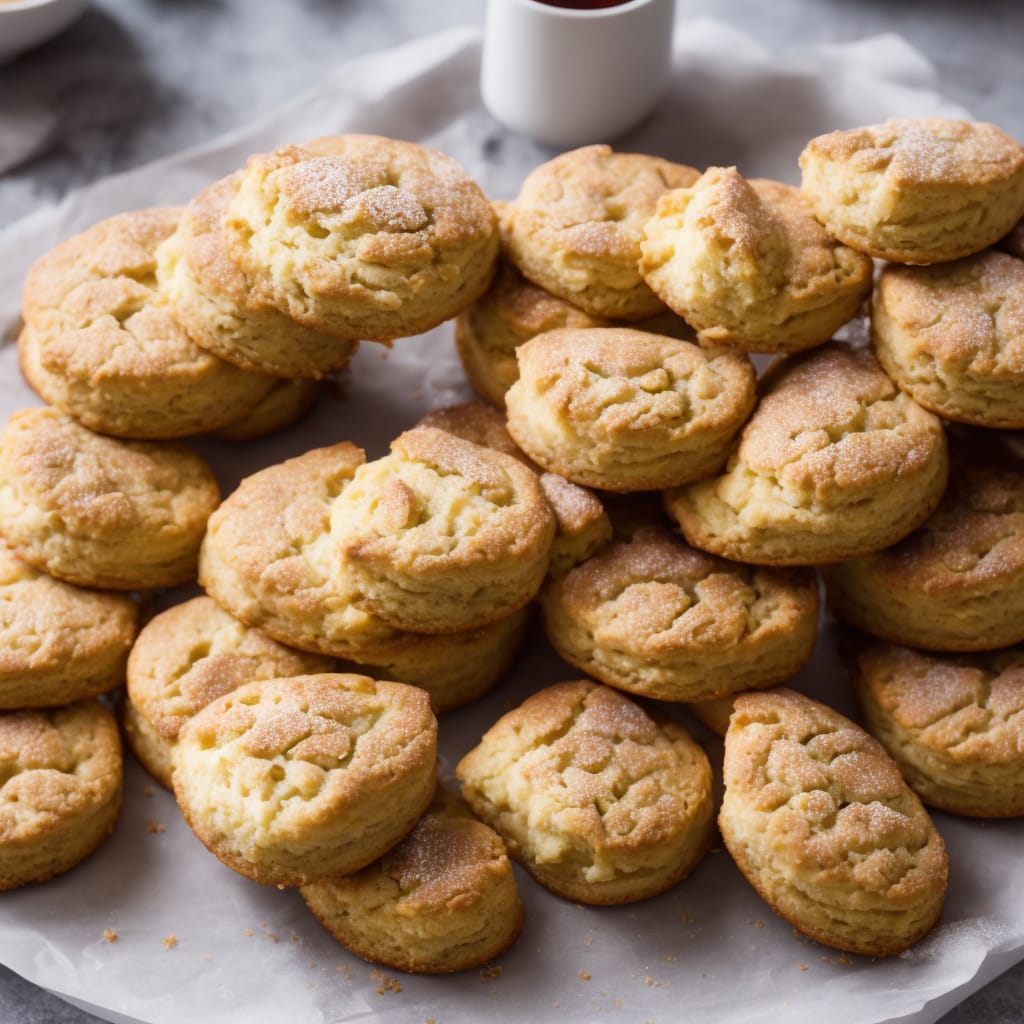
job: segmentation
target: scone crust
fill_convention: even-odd
[[[786,689],[737,696],[725,743],[725,793],[718,823],[728,850],[748,880],[771,907],[802,933],[833,947],[872,956],[895,956],[923,937],[939,919],[949,876],[944,843],[923,807],[880,744],[859,727],[824,705]]]
[[[375,681],[363,675],[325,674],[250,682],[209,704],[186,722],[174,751],[173,790],[187,822],[205,846],[228,866],[261,884],[295,886],[356,871],[378,857],[408,833],[430,802],[436,783],[436,724],[426,692],[404,684]]]
[[[320,394],[321,386],[315,379],[276,379],[269,392],[243,417],[214,432],[213,436],[220,440],[241,442],[261,438],[290,426],[302,418],[315,404]]]

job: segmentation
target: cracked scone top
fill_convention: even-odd
[[[497,218],[488,200],[455,160],[439,152],[406,142],[367,135],[329,136],[252,157],[225,214],[231,252],[255,288],[258,297],[305,325],[344,338],[382,340],[421,333],[447,320],[485,291],[492,275],[499,245]]]
[[[436,428],[419,427],[401,434],[391,445],[391,454],[361,467],[331,508],[331,537],[344,567],[374,613],[398,628],[431,633],[457,632],[492,623],[526,605],[538,591],[549,564],[556,523],[535,474],[515,457],[467,441]]]
[[[430,807],[406,838],[373,864],[346,878],[331,878],[302,887],[303,900],[325,928],[351,951],[369,961],[416,973],[448,973],[481,965],[501,954],[514,940],[522,924],[522,911],[512,866],[501,838],[490,828],[473,817],[463,800],[439,788]]]
[[[181,731],[173,756],[174,792],[186,820],[201,841],[226,865],[262,884],[294,886],[356,871],[383,854],[411,829],[430,802],[436,783],[436,724],[425,690],[399,683],[378,682],[362,675],[326,674],[253,681],[212,702],[191,718]]]
[[[872,341],[879,361],[893,380],[922,406],[946,418],[987,427],[1024,428],[1024,260],[992,249],[962,260],[927,267],[885,266],[873,294],[871,325]]]
[[[464,797],[475,812],[504,838],[510,853],[543,885],[564,898],[595,905],[623,903],[648,898],[676,884],[696,866],[709,845],[713,823],[711,772],[707,757],[683,726],[668,718],[654,717],[625,695],[587,679],[548,686],[500,719],[456,768]]]
[[[181,214],[180,208],[155,208],[121,214],[103,221],[65,241],[41,258],[30,270],[23,290],[23,314],[27,325],[19,340],[20,363],[27,379],[43,398],[97,431],[125,437],[147,439],[183,437],[221,428],[249,412],[271,390],[270,378],[242,371],[198,347],[156,289],[156,250],[174,232]]]
[[[122,804],[122,756],[117,724],[111,713],[97,700],[87,700],[54,708],[0,712],[0,891],[48,879],[75,866],[101,843],[112,830]]]
[[[669,190],[690,185],[700,176],[695,169],[648,155],[613,152],[607,145],[592,145],[564,153],[533,170],[524,181],[519,196],[509,212],[507,246],[511,258],[522,274],[549,293],[562,297],[592,316],[637,321],[664,311],[664,305],[643,280],[637,267],[645,221],[653,214],[659,197]]]
[[[562,329],[537,336],[517,349],[520,377],[507,393],[508,429],[519,446],[541,466],[579,484],[614,491],[655,490],[684,484],[715,472],[725,461],[732,438],[749,415],[755,400],[755,375],[747,355],[722,348],[703,349],[690,342],[628,328],[612,327],[587,329]]]
[[[1024,148],[992,124],[936,119],[894,119],[881,124],[828,133],[811,140],[801,155],[802,187],[828,231],[843,242],[872,256],[910,264],[927,264],[959,259],[997,243],[1024,214]]]
[[[940,420],[895,387],[868,350],[834,343],[776,362],[762,380],[763,395],[721,475],[665,494],[667,507],[692,545],[733,560],[776,565],[810,565],[837,561],[892,545],[922,523],[938,505],[947,480],[948,460],[945,436]]]
[[[795,187],[765,179],[746,180],[733,168],[712,167],[691,186],[662,196],[655,214],[646,224],[640,269],[652,290],[708,341],[735,346],[747,351],[781,353],[801,351],[824,343],[856,313],[871,290],[873,264],[869,258],[833,239],[817,221],[807,199]]]
[[[690,701],[722,697],[743,690],[769,687],[795,674],[811,656],[817,633],[817,581],[813,572],[748,566],[724,561],[692,548],[666,527],[640,527],[628,540],[618,540],[569,572],[564,579],[548,584],[541,597],[549,640],[563,659],[611,686],[642,696],[675,701]]]
[[[881,745],[860,728],[830,708],[790,690],[778,689],[738,696],[725,740],[724,795],[718,823],[727,847],[743,874],[772,909],[805,935],[833,947],[870,956],[897,955],[929,932],[940,916],[949,875],[944,843],[923,807]]]

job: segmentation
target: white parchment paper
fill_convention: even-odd
[[[763,905],[719,846],[684,883],[654,901],[618,908],[588,908],[560,901],[520,874],[527,919],[521,939],[494,970],[445,978],[397,977],[356,960],[319,929],[295,892],[261,888],[218,864],[185,828],[173,800],[129,760],[124,813],[111,839],[79,868],[45,885],[0,896],[0,960],[15,971],[110,1019],[169,1024],[377,1021],[477,1022],[486,1017],[521,1022],[610,1020],[788,1022],[825,1019],[832,1024],[934,1020],[961,998],[1024,956],[1024,824],[971,822],[936,816],[949,848],[952,875],[942,926],[910,953],[887,962],[842,955],[798,936]],[[455,30],[341,67],[318,89],[261,122],[196,150],[90,186],[0,234],[0,326],[6,334],[17,321],[21,281],[32,260],[69,234],[123,209],[184,201],[209,182],[241,165],[251,152],[329,132],[366,131],[427,142],[457,157],[494,197],[513,197],[525,173],[551,153],[501,131],[480,107],[477,86],[479,42],[475,32]],[[928,62],[898,37],[884,36],[777,60],[737,32],[711,20],[679,25],[673,90],[652,119],[618,144],[619,148],[656,153],[699,166],[736,163],[745,174],[797,180],[796,158],[807,139],[826,130],[903,115],[963,115],[938,94]],[[342,382],[302,424],[270,441],[244,446],[202,444],[228,493],[245,473],[318,445],[349,438],[375,455],[426,410],[470,395],[445,327],[393,347],[364,346]],[[501,713],[540,686],[574,676],[536,634],[514,676],[478,705],[443,717],[440,736],[444,775]],[[845,674],[826,625],[814,659],[794,684],[850,711]],[[37,400],[18,375],[15,345],[0,345],[0,419]]]

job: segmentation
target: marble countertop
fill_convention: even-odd
[[[206,140],[259,115],[317,83],[329,67],[437,29],[463,24],[483,25],[482,0],[435,0],[423,4],[399,0],[293,0],[288,4],[249,0],[209,0],[187,3],[164,0],[94,0],[87,14],[63,35],[0,69],[0,228],[79,185]],[[994,121],[1017,138],[1024,139],[1024,66],[1018,46],[1024,35],[1024,5],[1017,0],[937,0],[896,3],[876,0],[680,0],[680,19],[708,14],[735,25],[775,52],[823,42],[852,40],[889,30],[902,34],[938,67],[943,92],[982,119]],[[0,1021],[16,1024],[83,1024],[96,1020],[0,967]],[[1005,973],[942,1018],[943,1024],[1008,1024],[1019,1021],[1024,989],[1023,963]],[[18,123],[20,144],[15,147],[12,123]]]

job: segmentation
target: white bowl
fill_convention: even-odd
[[[9,0],[0,0],[0,64],[7,62],[20,53],[51,38],[68,26],[82,14],[88,5],[88,0]]]

